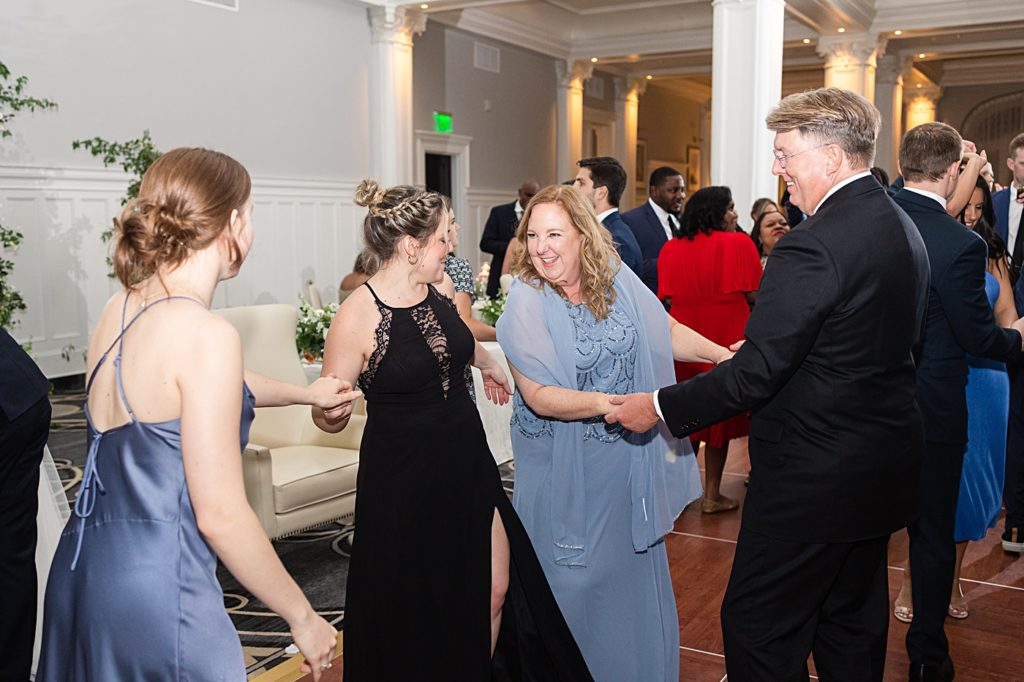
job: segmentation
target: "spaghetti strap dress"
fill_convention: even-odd
[[[125,395],[121,365],[123,336],[140,316],[162,302],[184,296],[171,296],[149,304],[126,324],[123,312],[121,332],[97,363],[87,383],[85,409],[88,428],[88,453],[78,499],[53,556],[45,597],[41,660],[36,680],[43,682],[108,682],[114,680],[227,680],[244,682],[246,675],[239,638],[224,608],[223,593],[216,577],[217,557],[200,533],[185,480],[179,419],[157,422],[138,421]],[[88,395],[94,377],[116,344],[114,362],[118,392],[130,419],[126,424],[103,431],[97,430],[88,411]],[[240,421],[239,455],[244,448],[254,413],[254,397],[245,385]]]
[[[424,301],[407,308],[389,307],[367,284],[380,313],[375,348],[358,382],[366,397],[367,418],[360,450],[354,540],[346,588],[344,631],[344,680],[355,681],[591,680],[591,676],[546,581],[530,541],[504,490],[475,404],[469,397],[464,371],[474,352],[474,339],[449,300],[430,286]],[[497,508],[511,546],[510,579],[495,656],[490,654],[491,526]]]

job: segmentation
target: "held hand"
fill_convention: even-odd
[[[307,387],[310,404],[326,411],[337,407],[347,400],[343,396],[352,391],[351,382],[341,380],[333,375],[327,375],[319,378]]]
[[[480,369],[483,380],[485,395],[493,404],[503,405],[507,403],[512,392],[511,387],[503,370],[496,362],[493,365]]]
[[[630,431],[640,433],[648,431],[658,423],[659,418],[654,407],[653,394],[647,393],[636,393],[623,396],[614,395],[609,397],[614,409],[604,416],[606,423],[618,423]]]
[[[735,353],[742,347],[745,342],[745,339],[741,339],[734,343],[729,346],[729,350]]]
[[[305,662],[301,666],[302,673],[312,673],[314,681],[318,681],[324,670],[331,667],[331,662],[337,643],[338,632],[321,617],[310,610],[308,615],[301,623],[291,627],[291,633],[293,640],[305,658]]]

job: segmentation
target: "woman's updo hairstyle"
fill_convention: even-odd
[[[447,210],[441,196],[435,192],[421,190],[406,184],[384,189],[375,181],[367,179],[361,182],[355,192],[354,200],[357,205],[367,207],[368,211],[363,224],[363,236],[364,248],[377,258],[380,264],[386,263],[394,256],[400,239],[407,235],[412,237],[422,246],[436,230]]]
[[[119,217],[114,219],[115,242],[113,260],[115,276],[129,289],[164,267],[172,269],[180,265],[194,252],[204,249],[219,238],[227,228],[233,210],[242,210],[251,193],[251,178],[243,166],[232,158],[220,152],[199,148],[178,148],[163,154],[152,164],[143,176],[138,198],[128,202]],[[233,238],[230,245],[232,263],[236,268],[241,265],[242,252]]]

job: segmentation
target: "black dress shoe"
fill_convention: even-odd
[[[951,682],[955,676],[954,667],[951,658],[947,657],[941,664],[933,664],[911,663],[909,671],[909,682]]]

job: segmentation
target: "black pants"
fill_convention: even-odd
[[[813,652],[817,675],[822,681],[880,681],[883,675],[888,627],[888,589],[886,551],[889,535],[859,542],[814,544],[781,541],[741,528],[732,571],[721,611],[727,672],[730,682],[788,682],[808,679],[807,658]]]
[[[1005,528],[1024,528],[1024,367],[1017,365],[1010,368],[1011,375],[1009,416],[1007,438],[1005,492],[1004,498],[1006,509]]]
[[[914,617],[906,638],[907,653],[913,663],[940,664],[948,654],[948,641],[944,632],[944,624],[948,609],[955,566],[954,525],[965,448],[965,444],[926,442],[922,467],[919,500],[920,516],[908,526],[910,542],[910,564],[912,572],[912,593]]]
[[[0,682],[24,682],[29,679],[35,628],[37,604],[37,580],[35,564],[36,536],[36,517],[38,501],[39,468],[49,429],[51,406],[45,397],[11,421],[0,411],[0,594],[4,603],[0,613]]]

